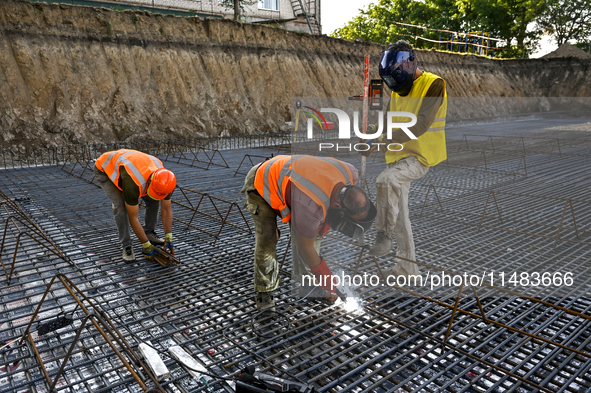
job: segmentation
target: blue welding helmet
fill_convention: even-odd
[[[418,63],[415,53],[404,51],[387,50],[382,52],[379,67],[379,75],[389,88],[401,96],[405,96],[409,94],[413,84]]]

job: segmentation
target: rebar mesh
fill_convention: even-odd
[[[590,299],[572,288],[513,287],[520,297],[488,287],[477,288],[478,298],[466,287],[448,333],[458,288],[442,287],[421,291],[422,297],[380,286],[354,288],[360,304],[353,310],[291,295],[291,260],[288,252],[275,302],[292,327],[286,329],[281,316],[266,327],[251,323],[255,310],[252,285],[253,234],[226,224],[216,237],[203,231],[218,233],[220,225],[215,207],[203,206],[204,215],[173,205],[176,254],[183,264],[166,268],[139,258],[134,265],[122,262],[109,201],[99,188],[52,165],[2,170],[0,177],[0,189],[29,215],[73,264],[50,254],[35,242],[27,241],[21,246],[11,282],[0,281],[0,340],[15,342],[22,334],[51,278],[60,271],[106,312],[133,348],[148,340],[160,351],[179,344],[214,375],[231,376],[250,363],[264,372],[309,383],[322,392],[442,392],[590,392],[591,344]],[[467,136],[479,132],[478,126],[452,128],[448,133],[449,159],[412,184],[410,202],[414,236],[422,274],[437,268],[457,272],[533,270],[575,271],[581,287],[588,287],[591,198],[591,161],[585,157],[591,146],[591,135],[580,132],[559,134],[560,152],[548,146],[557,136],[527,133],[507,138],[486,133],[489,126],[481,126],[482,136]],[[106,347],[94,328],[88,327],[67,366],[59,392],[105,391],[133,393],[142,389]],[[246,155],[268,157],[278,152],[277,147],[251,147],[221,151],[228,167],[212,165],[207,169],[166,160],[165,166],[177,174],[179,186],[241,205],[243,176],[234,176]],[[40,367],[25,344],[0,352],[0,392],[48,391]],[[191,376],[170,357],[162,355],[172,376],[161,384],[167,392],[232,391],[232,382],[212,379],[208,388]],[[353,274],[361,248],[333,237],[324,240],[322,253],[334,270]],[[37,339],[43,363],[53,371],[80,322],[72,326]],[[39,321],[73,309],[75,304],[65,291],[55,288],[43,305]],[[383,156],[368,160],[368,184],[375,197],[375,178],[384,167]],[[365,256],[359,262],[358,273],[378,274],[375,261]],[[381,268],[389,269],[396,263],[392,255],[376,260]],[[281,235],[277,253],[283,256],[289,236]],[[4,260],[13,253],[15,244],[8,242],[1,255]],[[359,158],[353,153],[341,158],[356,165]],[[227,222],[247,228],[239,215]],[[185,199],[177,189],[172,199],[181,202]],[[559,308],[530,299],[526,296],[556,304]],[[289,234],[288,227],[280,224],[282,234]],[[371,232],[364,242],[372,243]],[[490,321],[480,318],[482,310]]]

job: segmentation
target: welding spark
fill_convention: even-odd
[[[349,297],[343,305],[344,310],[347,312],[355,312],[360,310],[360,306],[358,302],[355,298]]]

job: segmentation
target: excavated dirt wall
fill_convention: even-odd
[[[238,23],[226,20],[208,20],[62,5],[51,5],[7,0],[0,3],[0,148],[25,148],[85,143],[184,138],[205,136],[273,132],[286,129],[285,122],[290,120],[290,98],[302,96],[330,96],[341,97],[362,93],[363,55],[370,54],[375,61],[383,48],[376,44],[300,34],[264,26]],[[495,60],[425,50],[419,54],[421,67],[446,78],[449,96],[468,97],[513,97],[591,96],[591,61],[579,59]],[[482,110],[468,106],[462,109],[466,117],[495,114],[495,109]]]

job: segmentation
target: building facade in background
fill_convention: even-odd
[[[244,6],[241,20],[245,22],[265,24],[284,28],[288,30],[322,35],[320,15],[321,0],[251,0]],[[217,0],[119,0],[118,2],[157,8],[165,8],[189,11],[193,11],[201,16],[205,14],[232,19],[234,15],[233,8],[224,6]]]
[[[245,7],[245,21],[255,23],[275,24],[292,31],[308,32],[314,34],[322,34],[320,15],[320,6],[321,0],[258,0],[257,4]]]

